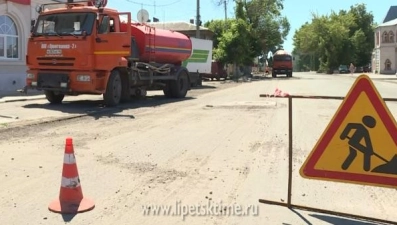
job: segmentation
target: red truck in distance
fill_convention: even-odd
[[[288,77],[292,77],[293,69],[293,65],[292,61],[293,59],[292,55],[287,52],[284,50],[278,50],[273,54],[272,71],[272,76],[273,78],[277,77],[278,74],[285,74],[287,78]]]

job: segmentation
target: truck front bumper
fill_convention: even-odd
[[[100,94],[102,92],[98,86],[102,87],[103,85],[100,84],[97,79],[98,75],[96,72],[80,71],[49,71],[29,70],[27,73],[26,85],[26,89],[47,90],[59,92],[64,93],[96,93]]]
[[[273,69],[273,71],[272,69],[273,73],[282,74],[292,73],[292,69]]]

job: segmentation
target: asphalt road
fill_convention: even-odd
[[[78,224],[226,224],[317,224],[359,225],[378,224],[311,212],[295,210],[258,203],[259,199],[287,202],[288,139],[287,99],[259,98],[260,94],[272,94],[276,88],[293,95],[316,95],[345,96],[355,79],[349,75],[323,75],[304,73],[295,73],[293,78],[260,78],[245,83],[204,82],[205,86],[191,91],[184,101],[171,101],[164,98],[161,92],[152,92],[146,100],[140,100],[112,109],[103,108],[100,96],[67,97],[64,105],[51,106],[44,99],[0,104],[0,215],[0,223],[5,224]],[[395,194],[395,189],[304,179],[299,175],[299,169],[326,127],[341,102],[340,100],[323,100],[295,99],[293,107],[294,144],[292,202],[296,204],[397,221]],[[65,137],[72,137],[84,196],[94,199],[95,208],[91,211],[73,216],[63,216],[48,211],[48,204],[59,195],[65,141]],[[242,207],[250,206],[257,210],[253,216],[217,216],[210,213],[201,216],[187,215],[183,220],[181,215],[163,216],[143,215],[142,207],[151,205],[176,207],[178,200],[183,207],[221,203],[227,205],[238,204]],[[395,75],[389,78],[373,79],[382,97],[396,98]],[[387,102],[388,107],[395,117],[397,113],[397,103]]]

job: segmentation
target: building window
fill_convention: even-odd
[[[388,38],[389,40],[388,35],[388,34],[385,30],[385,32],[383,32],[382,39],[382,43],[388,43],[389,42]]]
[[[393,31],[390,31],[389,34],[389,42],[392,43],[394,42],[394,35]]]
[[[5,15],[0,15],[0,59],[17,59],[19,58],[18,37],[18,32],[15,24],[13,20],[9,17]]]
[[[391,62],[388,58],[385,62],[385,70],[391,70]]]

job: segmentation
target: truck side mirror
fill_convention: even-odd
[[[31,20],[31,27],[30,32],[34,32],[33,31],[35,24],[36,20]]]
[[[102,19],[102,20],[99,27],[98,32],[100,34],[107,33],[109,29],[110,16],[109,18],[109,16],[104,16]]]

